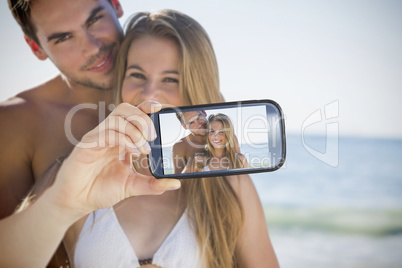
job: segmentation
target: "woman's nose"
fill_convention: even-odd
[[[144,85],[144,86],[141,93],[143,99],[146,100],[153,100],[158,101],[160,96],[158,86],[154,81],[150,80],[148,80]]]
[[[157,91],[156,87],[157,89],[156,82],[155,84],[152,80],[148,80],[144,85],[142,92],[143,95],[152,95]]]

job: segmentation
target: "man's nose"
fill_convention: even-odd
[[[86,56],[90,57],[98,54],[102,46],[102,42],[97,38],[93,35],[85,31],[83,31],[83,40],[81,46],[83,48],[85,56]]]

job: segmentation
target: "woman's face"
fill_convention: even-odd
[[[179,92],[179,49],[177,45],[173,40],[150,36],[146,36],[132,42],[131,46],[128,53],[127,62],[127,67],[124,78],[122,88],[122,100],[133,105],[137,105],[147,100],[152,100],[157,101],[163,104],[169,104],[180,107],[181,103]]]
[[[216,148],[225,148],[226,140],[225,136],[224,129],[222,122],[218,121],[214,121],[210,123],[209,130],[209,140],[213,147]]]

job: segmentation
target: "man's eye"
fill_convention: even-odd
[[[65,35],[63,36],[58,39],[57,40],[55,43],[56,44],[61,43],[69,39],[70,37],[71,39],[71,35]]]
[[[102,15],[92,18],[89,22],[88,20],[88,25],[92,25],[93,24],[99,20],[104,16]]]

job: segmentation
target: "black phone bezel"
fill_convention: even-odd
[[[147,157],[150,172],[156,179],[170,178],[185,179],[209,177],[227,176],[236,175],[257,173],[270,172],[280,169],[283,165],[286,159],[286,138],[284,116],[281,108],[277,102],[269,99],[265,99],[261,100],[251,100],[230,102],[216,103],[200,105],[183,106],[162,108],[160,111],[149,115],[154,124],[157,136],[157,138],[150,142],[151,152]],[[281,132],[282,148],[281,147],[282,156],[278,164],[271,168],[254,168],[225,170],[211,171],[207,173],[203,172],[185,173],[162,175],[156,174],[151,166],[154,163],[160,163],[157,170],[162,170],[163,173],[162,161],[154,161],[154,159],[162,159],[161,132],[159,121],[159,114],[165,113],[176,112],[179,110],[193,111],[191,110],[200,110],[200,108],[211,108],[215,107],[219,108],[223,108],[255,106],[255,104],[272,104],[279,111]]]

